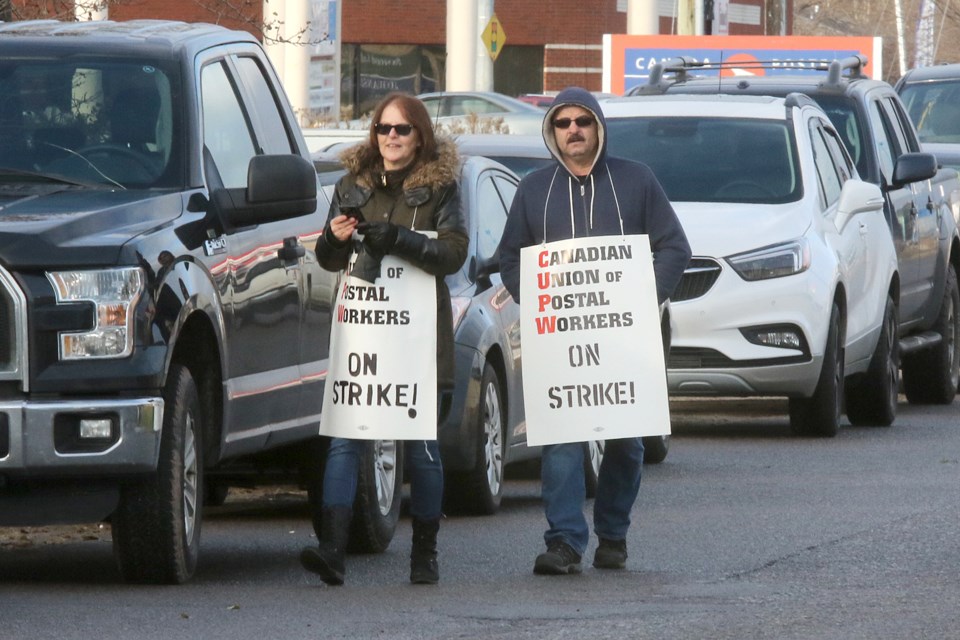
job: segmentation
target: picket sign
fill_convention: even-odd
[[[330,361],[325,387],[320,427],[320,435],[373,440],[432,440],[437,438],[437,326],[435,277],[399,258],[388,254],[381,262],[381,275],[373,284],[349,275],[345,276],[339,289],[332,321]]]
[[[521,333],[524,400],[528,446],[670,434],[669,408],[657,296],[648,235],[578,238],[535,245],[521,249]]]

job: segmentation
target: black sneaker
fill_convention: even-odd
[[[604,569],[625,569],[627,556],[626,540],[612,540],[599,538],[599,544],[596,550],[593,565],[595,568]]]
[[[534,569],[534,573],[540,575],[560,575],[581,573],[581,556],[568,544],[559,540],[554,540],[548,543],[547,551],[536,558]]]

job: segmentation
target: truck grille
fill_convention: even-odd
[[[677,302],[697,298],[707,293],[717,280],[722,269],[719,263],[712,259],[704,258],[692,258],[684,273],[670,301]]]
[[[10,273],[0,266],[0,381],[9,380],[26,380],[26,355],[25,351],[27,318],[26,313],[26,299]]]

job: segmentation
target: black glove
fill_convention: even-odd
[[[369,249],[371,254],[379,255],[381,257],[389,253],[396,243],[399,229],[395,224],[383,222],[362,222],[357,225],[357,232],[363,235],[363,244]]]

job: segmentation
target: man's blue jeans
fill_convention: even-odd
[[[585,494],[584,461],[586,445],[581,442],[543,446],[541,466],[542,496],[549,528],[543,536],[547,544],[559,538],[582,555],[589,541],[589,529],[583,513]],[[606,440],[604,456],[601,464],[593,513],[595,534],[599,537],[614,540],[625,540],[630,523],[630,513],[639,491],[644,450],[641,438]]]
[[[404,452],[411,485],[410,513],[412,517],[423,520],[432,520],[440,517],[442,513],[443,473],[437,440],[425,441],[404,441]],[[359,464],[368,441],[340,438],[333,438],[327,454],[323,488],[323,507],[352,506],[357,492]]]

